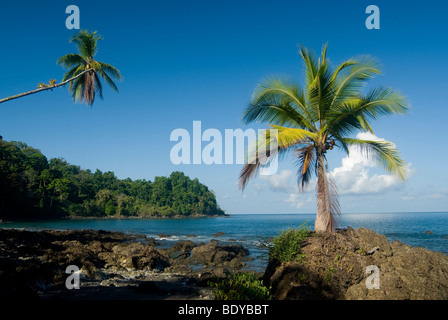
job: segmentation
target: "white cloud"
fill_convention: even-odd
[[[313,201],[313,197],[309,196],[305,199],[304,198],[305,195],[302,193],[296,192],[298,193],[290,193],[288,198],[284,201],[291,204],[291,206],[292,206],[298,209],[304,206],[305,204]]]
[[[358,148],[354,146],[349,146],[349,155],[342,159],[342,166],[335,168],[331,173],[339,190],[339,194],[374,194],[381,193],[401,185],[401,182],[391,174],[385,174],[371,173],[370,168],[376,167],[375,162],[363,156]],[[379,138],[369,132],[357,134],[358,139],[378,141],[384,141],[384,139]],[[410,169],[411,165],[409,162],[408,167],[408,173],[412,173]]]
[[[261,180],[263,180],[267,182],[269,188],[274,191],[285,192],[291,192],[292,188],[297,188],[293,181],[294,179],[295,174],[293,171],[289,170],[282,170],[280,173],[272,175],[269,176],[265,175],[260,176]]]
[[[286,201],[286,202],[291,203],[292,206],[298,209],[304,206],[305,204],[305,202],[303,201],[299,201],[302,199],[299,199],[300,197],[298,193],[291,193],[290,195],[289,193],[289,197]]]
[[[296,178],[296,172],[291,170],[283,170],[279,173],[274,175],[268,176],[260,176],[260,180],[264,181],[264,184],[258,184],[256,188],[259,191],[267,188],[272,191],[281,193],[285,193],[288,195],[283,201],[290,204],[293,207],[297,209],[301,208],[308,202],[312,202],[312,197],[308,195],[305,199],[306,193],[301,193],[298,188]],[[315,190],[312,188],[308,188],[308,190]],[[313,181],[311,185],[316,185]]]
[[[427,197],[430,199],[439,199],[444,197],[447,195],[440,193],[434,193],[436,194],[431,194]]]
[[[434,190],[434,186],[427,186],[427,187],[423,189],[427,191],[413,192],[409,192],[402,196],[402,200],[436,200],[446,198],[448,198],[448,188],[444,187],[440,188],[437,188],[437,190]]]

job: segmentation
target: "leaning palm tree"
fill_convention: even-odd
[[[72,37],[71,42],[75,42],[80,53],[78,54],[68,54],[58,59],[58,63],[70,69],[65,75],[62,81],[58,84],[55,79],[50,80],[48,84],[43,83],[39,83],[37,89],[26,92],[5,98],[0,99],[0,103],[2,103],[40,92],[54,89],[70,83],[69,89],[75,101],[86,102],[87,105],[92,105],[94,101],[96,91],[103,99],[102,90],[102,86],[98,74],[118,93],[118,89],[112,78],[113,78],[121,81],[122,77],[118,69],[108,64],[93,60],[97,50],[97,41],[103,38],[96,35],[97,31],[90,33],[82,29],[77,35]]]
[[[333,69],[327,57],[327,45],[325,45],[319,58],[305,47],[301,46],[299,52],[305,66],[305,82],[302,88],[295,82],[282,79],[270,78],[256,88],[243,116],[243,123],[264,122],[269,124],[271,129],[276,130],[277,135],[268,134],[275,131],[268,130],[264,137],[257,141],[241,171],[239,180],[240,188],[244,189],[248,182],[263,166],[268,164],[276,156],[283,156],[293,153],[298,165],[298,184],[301,191],[305,190],[315,174],[317,178],[317,211],[315,223],[315,232],[334,231],[340,211],[336,186],[329,172],[326,153],[336,146],[348,154],[351,146],[357,146],[364,155],[374,160],[386,170],[404,181],[406,172],[406,166],[394,144],[387,141],[365,140],[352,137],[357,131],[373,132],[370,122],[384,116],[405,113],[408,108],[406,98],[394,89],[379,87],[372,89],[368,93],[363,92],[367,80],[380,73],[375,59],[366,57],[349,59]],[[275,148],[271,148],[271,143],[276,139]],[[257,152],[261,149],[267,151]]]
[[[122,78],[119,70],[107,63],[96,61],[94,58],[97,52],[97,41],[103,38],[98,35],[96,31],[90,33],[85,30],[81,30],[78,34],[72,37],[71,42],[75,43],[78,49],[79,53],[68,54],[58,59],[58,63],[69,69],[62,81],[76,77],[78,77],[70,82],[69,89],[71,93],[72,97],[75,102],[84,102],[88,105],[92,105],[95,99],[96,93],[103,99],[101,77],[114,91],[118,92],[118,88],[112,79],[121,80]]]

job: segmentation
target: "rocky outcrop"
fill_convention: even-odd
[[[176,261],[183,261],[191,256],[191,252],[193,248],[197,246],[195,243],[189,240],[185,240],[187,241],[181,241],[177,242],[168,249],[162,250],[171,260]]]
[[[423,248],[409,246],[397,241],[389,242],[385,236],[364,228],[356,229],[349,228],[333,234],[314,234],[308,238],[302,248],[305,258],[301,263],[291,262],[281,264],[277,261],[270,261],[264,276],[265,285],[272,286],[272,292],[275,299],[385,299],[389,300],[402,299],[425,299],[429,300],[448,299],[448,256],[441,253],[427,250]],[[370,269],[377,268],[375,273],[367,272]],[[379,287],[375,289],[375,280]],[[380,278],[373,279],[376,274]]]
[[[100,252],[98,255],[99,258],[105,261],[105,267],[123,268],[127,270],[131,270],[135,269],[140,270],[154,270],[161,271],[170,266],[169,260],[155,248],[149,245],[144,244],[140,242],[134,242],[130,243],[120,244],[114,246],[111,251]]]
[[[249,251],[240,245],[224,245],[219,242],[215,240],[212,240],[208,243],[203,245],[197,246],[192,249],[192,258],[196,261],[203,264],[211,266],[224,266],[232,268],[240,268],[244,265],[241,259],[249,254]]]

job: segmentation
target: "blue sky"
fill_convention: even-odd
[[[296,48],[301,43],[319,52],[323,44],[328,42],[328,56],[335,65],[353,56],[368,54],[381,60],[383,74],[370,83],[397,88],[410,99],[411,110],[408,114],[377,121],[374,126],[377,137],[393,141],[410,167],[410,176],[406,184],[396,183],[384,172],[357,158],[345,159],[343,154],[336,151],[329,157],[330,170],[339,176],[342,212],[448,211],[448,173],[445,162],[448,156],[446,126],[448,107],[445,95],[448,85],[446,3],[429,0],[422,6],[406,1],[363,0],[325,1],[266,1],[262,0],[194,1],[59,1],[15,1],[1,4],[0,17],[2,75],[0,79],[0,98],[33,89],[41,82],[54,78],[60,81],[65,71],[55,63],[58,57],[77,50],[69,41],[75,31],[65,29],[66,7],[74,3],[80,8],[81,28],[98,31],[105,39],[99,42],[98,60],[110,63],[120,69],[124,77],[119,95],[106,88],[104,92],[104,101],[96,100],[92,108],[73,103],[65,87],[0,104],[0,134],[7,140],[19,140],[39,149],[48,157],[63,157],[69,162],[90,170],[114,171],[119,178],[152,179],[156,176],[168,175],[175,170],[183,171],[192,178],[196,177],[215,191],[218,202],[228,213],[313,213],[317,209],[314,188],[300,195],[295,185],[295,168],[291,159],[281,162],[278,175],[254,179],[243,193],[236,187],[240,165],[172,165],[169,152],[175,143],[170,141],[170,133],[177,128],[192,130],[193,121],[201,120],[203,129],[248,129],[240,121],[242,113],[256,85],[269,75],[287,76],[302,82],[303,70]],[[365,27],[366,7],[372,3],[380,8],[381,30],[369,30]]]

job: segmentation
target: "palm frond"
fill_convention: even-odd
[[[97,70],[97,71],[99,74],[106,82],[115,92],[119,92],[118,88],[114,82],[108,74],[101,69]]]
[[[317,122],[321,125],[329,106],[329,102],[333,96],[333,82],[332,73],[330,69],[329,61],[326,56],[327,54],[327,44],[324,44],[320,58],[317,58],[315,54],[303,46],[300,46],[299,52],[305,65],[305,76],[307,109],[309,113],[309,118],[311,118],[313,123]]]
[[[304,63],[305,69],[305,79],[306,87],[309,88],[314,81],[317,75],[318,71],[318,60],[314,52],[311,52],[309,49],[302,45],[300,45],[299,48],[299,53]]]
[[[305,128],[309,130],[315,130],[315,128],[308,118],[308,112],[305,103],[304,95],[296,83],[289,83],[281,79],[269,79],[257,87],[243,115],[243,122],[248,123],[255,121],[267,122],[282,125],[292,125],[290,126]]]
[[[334,93],[332,75],[329,65],[329,61],[325,58],[326,52],[326,48],[324,53],[323,51],[321,58],[319,60],[318,71],[313,83],[309,86],[308,91],[308,100],[309,109],[314,111],[312,112],[315,116],[315,121],[318,120],[320,125],[325,121],[326,115],[331,105]]]
[[[83,69],[81,66],[77,65],[74,66],[74,67],[69,70],[69,71],[64,74],[64,78],[63,76],[62,82],[67,80],[73,77],[77,74],[79,74],[78,70]],[[72,84],[72,82],[70,82],[70,87]]]
[[[351,67],[359,63],[356,59],[350,59],[346,61],[345,61],[338,66],[333,73],[331,81],[332,80],[334,83],[336,80],[339,76],[339,74],[347,68]]]
[[[81,30],[80,32],[71,38],[71,42],[74,42],[76,45],[81,54],[86,57],[93,57],[96,55],[97,49],[97,41],[102,39],[102,37],[98,35],[96,31],[92,32],[91,33],[86,30]]]
[[[297,159],[297,163],[299,167],[297,174],[297,181],[300,191],[304,191],[310,182],[316,167],[316,156],[315,149],[314,145],[310,144],[310,145],[300,148],[296,150]]]
[[[330,113],[327,118],[327,125],[325,129],[332,133],[337,133],[342,136],[361,130],[368,131],[372,131],[370,126],[369,121],[376,120],[382,116],[386,116],[405,113],[408,109],[406,98],[397,91],[390,88],[385,88],[379,87],[372,90],[364,97],[348,100]]]
[[[408,106],[407,99],[400,93],[396,90],[389,88],[377,87],[379,88],[372,89],[367,95],[367,96],[360,100],[360,104],[357,109],[371,119],[376,120],[380,116],[387,116],[397,114],[405,114],[408,110]]]
[[[239,176],[239,187],[243,191],[249,180],[256,176],[262,167],[270,164],[275,158],[279,159],[287,154],[292,148],[288,146],[281,146],[278,144],[277,135],[278,133],[274,130],[264,130],[263,133],[258,135],[258,137],[249,148],[249,151],[242,169]],[[271,131],[274,131],[276,136],[271,135]]]
[[[76,66],[64,75],[63,81],[65,81],[73,77],[75,77],[81,74],[85,71],[85,69],[83,65],[78,65],[80,66]],[[69,91],[73,90],[72,89],[73,81],[71,81],[69,87]],[[85,79],[85,74],[81,75],[82,79]]]
[[[83,64],[85,65],[87,63],[86,59],[82,56],[78,54],[68,54],[61,57],[57,60],[57,63],[67,68],[71,68],[74,66],[75,66]]]
[[[106,73],[111,77],[117,80],[122,80],[123,77],[118,69],[109,64],[101,62],[97,62],[100,66],[99,70],[100,69]]]
[[[97,92],[101,99],[103,99],[102,86],[100,79],[97,74],[97,73],[94,74],[95,80],[95,91]]]
[[[388,141],[379,140],[381,141],[356,139],[354,138],[341,138],[340,140],[344,142],[347,146],[354,146],[358,147],[362,154],[368,158],[374,161],[386,171],[393,174],[399,178],[403,181],[407,180],[406,179],[407,167],[398,150],[394,144]]]
[[[317,134],[313,132],[306,130],[298,128],[292,128],[275,125],[269,125],[278,131],[277,142],[280,148],[288,148],[295,145],[300,144],[306,143],[317,139]]]
[[[70,89],[69,89],[71,93],[73,101],[76,102],[80,101],[81,103],[84,99],[83,100],[84,94],[84,87],[83,89],[84,77],[86,75],[82,75],[82,76],[76,79],[70,83]]]
[[[335,79],[335,83],[336,83],[334,96],[330,108],[340,103],[353,98],[357,98],[361,94],[366,84],[367,80],[372,78],[376,75],[381,73],[377,62],[374,58],[363,57],[361,58],[349,60],[343,68],[337,73],[337,77]]]

